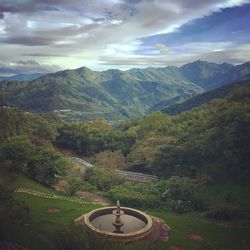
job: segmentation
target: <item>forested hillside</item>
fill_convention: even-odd
[[[212,176],[218,178],[228,175],[240,176],[249,176],[249,148],[248,150],[250,127],[249,114],[250,110],[249,87],[236,87],[232,93],[223,99],[214,101],[199,108],[172,117],[160,112],[153,113],[145,117],[123,123],[117,128],[105,127],[103,123],[94,125],[90,123],[82,123],[67,125],[63,125],[59,130],[60,135],[56,142],[59,146],[73,149],[78,152],[87,155],[91,155],[106,150],[117,151],[121,151],[126,158],[126,163],[127,169],[155,174],[161,176],[169,177],[173,175],[188,176],[196,176],[203,175]]]
[[[213,241],[208,244],[201,242],[197,249],[209,249],[222,246],[226,249],[235,249],[234,238],[241,239],[244,230],[242,250],[247,243],[248,230],[245,226],[249,219],[248,183],[250,176],[249,162],[250,126],[250,87],[238,85],[223,99],[213,101],[200,107],[175,116],[169,116],[164,113],[158,112],[130,121],[125,121],[115,126],[102,119],[85,122],[66,122],[50,113],[41,115],[20,111],[14,108],[4,107],[0,109],[0,178],[4,186],[0,186],[0,208],[5,216],[0,215],[1,226],[0,231],[0,239],[21,243],[39,249],[46,245],[49,250],[52,242],[59,250],[62,245],[79,246],[81,250],[85,243],[97,250],[100,246],[95,237],[78,230],[76,226],[70,225],[73,220],[97,206],[88,201],[83,204],[73,204],[68,201],[49,200],[45,198],[31,197],[26,194],[13,193],[20,185],[45,192],[47,198],[55,195],[54,191],[41,185],[49,186],[61,182],[65,183],[65,189],[59,197],[72,196],[68,200],[80,199],[75,195],[77,191],[98,192],[110,199],[114,203],[118,198],[123,205],[143,209],[166,220],[172,228],[170,242],[159,242],[159,246],[165,247],[180,243],[188,232],[183,226],[194,229]],[[155,174],[159,177],[158,181],[150,183],[127,183],[113,171],[119,169]],[[76,173],[68,158],[59,152],[66,150],[81,157],[86,157],[97,166]],[[219,220],[220,223],[237,223],[229,226],[233,228],[233,234],[222,228],[211,224],[207,219]],[[104,249],[124,249],[103,239]],[[50,208],[58,208],[58,214],[47,214]],[[140,244],[131,246],[131,249],[145,249]],[[211,227],[218,233],[210,235],[207,231]],[[156,245],[149,244],[148,249],[155,249]],[[22,227],[23,223],[31,225],[30,228]],[[46,242],[42,239],[39,235],[46,235]],[[234,237],[231,241],[223,240],[228,237]],[[33,244],[32,237],[39,238]],[[184,242],[191,245],[191,250],[195,243]],[[76,235],[80,242],[74,240]],[[5,188],[10,186],[11,192]]]
[[[188,96],[186,99],[186,96],[181,96],[174,102],[163,103],[159,106],[158,107],[164,112],[170,115],[175,115],[202,105],[207,103],[215,99],[221,99],[239,87],[249,86],[250,84],[250,75],[246,75],[248,76],[243,77],[243,79],[223,86],[213,90],[208,91],[204,93],[192,97]]]

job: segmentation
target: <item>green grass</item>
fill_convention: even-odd
[[[52,200],[44,198],[36,197],[26,194],[20,193],[16,193],[14,196],[17,200],[24,201],[27,206],[31,209],[31,218],[32,224],[38,231],[47,235],[50,237],[61,227],[70,223],[83,214],[95,208],[100,207],[94,204],[78,204],[73,202],[57,200]],[[49,213],[48,210],[50,208],[56,208],[61,211],[57,213]]]
[[[220,183],[207,186],[201,190],[200,194],[200,198],[204,199],[207,203],[209,207],[210,208],[229,207],[241,209],[246,211],[250,211],[250,184],[245,182],[242,182],[234,180],[227,180]],[[225,199],[227,195],[230,195],[230,200],[228,201]]]
[[[165,220],[166,222],[171,228],[169,240],[166,244],[166,246],[180,245],[185,247],[185,249],[189,250],[198,249],[202,249],[202,245],[207,244],[212,247],[217,249],[224,250],[244,250],[249,249],[250,243],[250,228],[239,228],[235,226],[219,225],[206,221],[195,218],[182,215],[175,215],[171,213],[161,212],[157,212],[151,211],[151,215],[152,214],[159,217]],[[191,233],[198,234],[202,236],[204,240],[199,242],[200,241],[191,241],[187,239],[187,235]]]
[[[250,227],[240,227],[237,223],[230,225],[226,224],[222,225],[203,219],[199,213],[195,213],[187,215],[177,215],[164,211],[149,210],[148,213],[163,218],[171,228],[169,242],[160,242],[154,245],[152,249],[168,249],[172,246],[184,246],[186,250],[205,249],[204,245],[210,246],[210,249],[233,250],[245,250],[249,248],[250,244]],[[83,214],[99,206],[94,204],[89,204],[83,205],[72,202],[59,200],[52,200],[45,198],[38,197],[23,193],[14,193],[14,198],[19,201],[24,201],[26,205],[30,208],[31,214],[31,221],[30,225],[21,227],[17,226],[16,227],[7,229],[7,240],[25,245],[35,250],[49,249],[49,245],[41,236],[45,236],[48,240],[52,239],[56,232],[66,225],[70,223]],[[226,192],[230,192],[232,197],[231,206],[238,204],[239,207],[248,209],[249,203],[245,196],[249,194],[248,185],[243,185],[231,182],[226,182],[223,184],[219,184],[208,187],[202,190],[202,196],[207,200],[209,207],[214,208],[228,205],[224,198]],[[11,187],[13,190],[18,187],[31,188],[46,193],[55,194],[56,192],[33,181],[22,175],[5,178],[4,175],[0,175],[0,181]],[[186,235],[191,233],[199,234],[205,239],[201,242],[188,240]],[[57,213],[49,213],[48,208],[56,208],[61,211]]]
[[[42,235],[49,239],[52,239],[56,232],[62,228],[63,226],[71,223],[80,216],[100,206],[95,204],[88,203],[84,204],[80,204],[73,202],[61,200],[53,200],[45,198],[33,196],[25,193],[13,193],[13,198],[19,201],[23,201],[30,210],[31,220],[29,225],[20,227],[17,225],[6,229],[5,236],[6,240],[9,240],[13,242],[29,246],[32,249],[44,249],[48,248],[48,244],[40,237]],[[0,179],[2,184],[7,185],[10,189],[14,190],[18,187],[30,188],[42,192],[50,194],[59,194],[51,189],[43,186],[33,181],[22,175],[15,176],[15,173],[10,177],[1,172]],[[56,208],[61,211],[57,213],[49,213],[48,208]],[[81,198],[88,202],[90,201],[86,198]]]

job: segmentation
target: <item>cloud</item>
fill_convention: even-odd
[[[124,67],[136,65],[146,66],[155,65],[163,66],[165,64],[180,64],[186,60],[190,61],[199,56],[213,57],[217,58],[224,53],[225,58],[230,58],[234,61],[240,60],[239,54],[244,52],[237,50],[238,44],[231,44],[227,47],[219,43],[210,44],[200,43],[194,44],[186,43],[178,47],[172,47],[162,42],[154,41],[147,45],[142,44],[143,38],[155,35],[177,32],[184,23],[191,22],[215,12],[220,12],[222,8],[238,6],[250,2],[245,0],[212,0],[208,1],[182,0],[171,1],[165,0],[77,0],[70,1],[66,0],[1,0],[0,5],[0,39],[1,52],[0,60],[5,62],[10,66],[12,62],[22,60],[27,61],[35,59],[40,65],[58,65],[62,68],[76,68],[84,65],[98,69],[109,65],[113,66]],[[217,51],[208,51],[212,48],[217,48]],[[238,60],[234,59],[237,55]]]
[[[13,61],[9,63],[6,63],[2,61],[0,61],[0,74],[3,75],[10,75],[21,74],[25,73],[30,74],[35,72],[38,73],[47,73],[54,72],[61,69],[54,65],[51,65],[41,64],[36,61],[32,60],[25,61],[21,60],[22,61]]]
[[[25,54],[26,53],[22,54],[23,56],[34,57],[68,57],[67,55],[57,54],[53,54],[39,53],[27,53]]]
[[[163,54],[164,55],[169,53],[170,52],[169,48],[167,48],[165,44],[163,44],[159,43],[154,46],[159,50],[160,54]]]
[[[149,65],[157,67],[162,67],[170,65],[176,66],[180,66],[188,62],[198,60],[202,58],[204,60],[220,63],[226,62],[230,62],[234,64],[239,64],[248,61],[250,57],[250,43],[235,47],[232,43],[190,43],[174,49],[176,50],[171,52],[171,54],[145,55],[131,55],[127,57],[113,56],[105,56],[101,57],[100,64],[105,65],[112,67],[118,65],[125,69],[129,68],[133,66],[145,67]],[[215,48],[212,51],[211,48]]]

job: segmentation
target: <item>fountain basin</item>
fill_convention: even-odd
[[[114,229],[112,225],[112,221],[114,220],[114,216],[111,212],[117,207],[104,207],[106,208],[101,208],[93,210],[84,216],[84,221],[85,225],[89,227],[89,228],[97,233],[104,235],[109,239],[120,240],[124,242],[131,242],[144,239],[146,237],[151,233],[153,226],[153,222],[152,218],[148,215],[138,210],[126,207],[121,208],[124,213],[121,217],[125,224],[121,228],[122,233],[113,233]]]

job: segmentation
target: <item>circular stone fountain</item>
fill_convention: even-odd
[[[120,240],[124,242],[131,242],[144,239],[151,234],[153,227],[153,222],[152,218],[148,215],[138,210],[126,207],[121,208],[118,200],[116,207],[108,207],[96,209],[92,211],[85,215],[83,220],[86,225],[92,230],[96,232],[105,236],[110,239]]]

